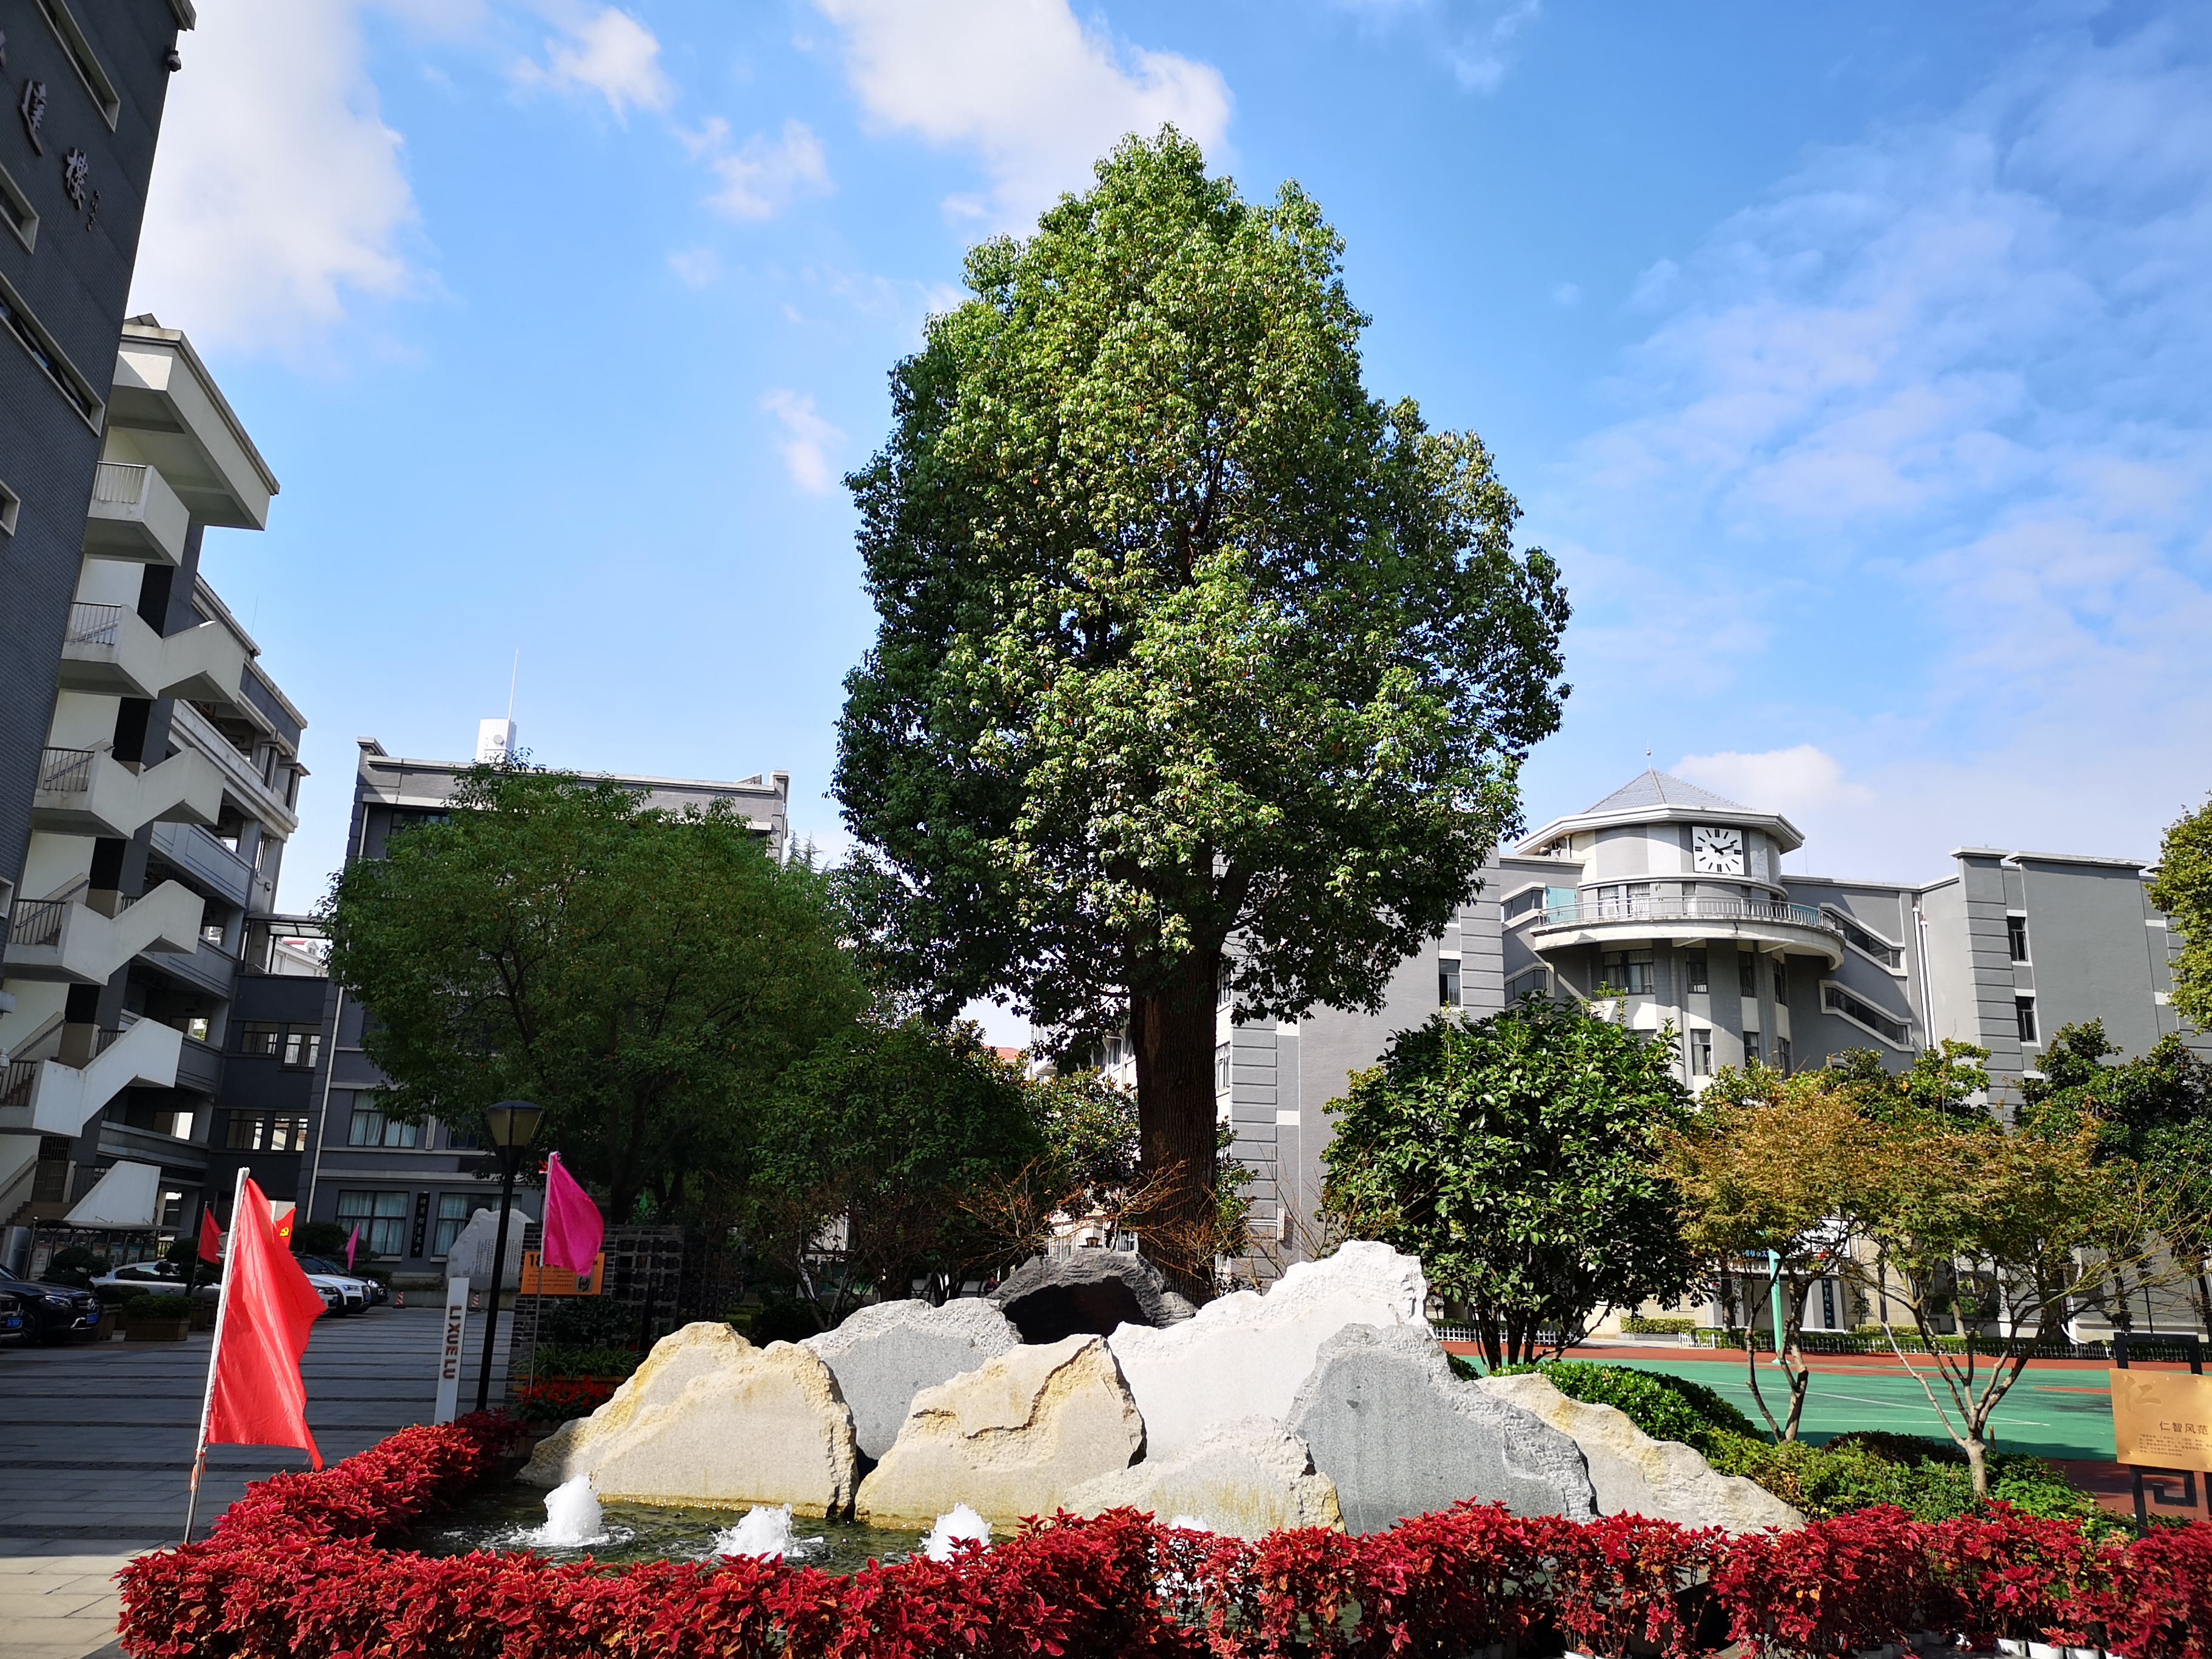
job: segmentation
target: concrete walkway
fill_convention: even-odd
[[[109,1650],[115,1638],[118,1599],[111,1577],[135,1554],[179,1540],[210,1338],[198,1333],[185,1343],[113,1343],[0,1349],[0,1395],[9,1405],[9,1433],[0,1443],[0,1488],[9,1495],[0,1521],[0,1645],[10,1659],[79,1659]],[[303,1362],[309,1425],[327,1465],[434,1413],[442,1310],[380,1308],[349,1318],[319,1320]],[[307,1466],[304,1454],[284,1448],[211,1448],[196,1536],[253,1480]],[[481,1328],[474,1316],[462,1409],[473,1406],[476,1347]],[[494,1364],[492,1402],[501,1400],[504,1340]]]

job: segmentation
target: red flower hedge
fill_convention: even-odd
[[[283,1475],[252,1486],[202,1543],[138,1559],[124,1571],[124,1648],[137,1659],[1441,1659],[1493,1647],[1686,1658],[1735,1640],[1756,1655],[1846,1655],[1926,1631],[2104,1644],[2130,1659],[2212,1659],[2212,1525],[2165,1530],[2127,1547],[2091,1544],[2076,1528],[2007,1510],[1929,1526],[1888,1508],[1749,1539],[1624,1516],[1583,1525],[1464,1504],[1363,1538],[1315,1529],[1278,1533],[1255,1543],[1165,1528],[1131,1511],[1028,1522],[1012,1540],[940,1564],[916,1559],[838,1577],[779,1563],[643,1564],[615,1571],[514,1554],[430,1559],[381,1546],[504,1465],[520,1431],[510,1419],[480,1414],[447,1426],[412,1428],[319,1474]]]
[[[515,1414],[529,1423],[557,1425],[575,1418],[587,1416],[609,1400],[623,1381],[618,1378],[581,1377],[543,1379],[519,1391],[513,1407]]]

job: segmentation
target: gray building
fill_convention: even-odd
[[[1694,1090],[1722,1067],[1756,1058],[1786,1069],[1820,1065],[1845,1048],[1872,1048],[1900,1070],[1921,1050],[1950,1038],[1989,1049],[1994,1109],[2012,1098],[2059,1027],[2094,1018],[2130,1056],[2176,1031],[2210,1054],[2212,1041],[2185,1029],[2169,1005],[2172,959],[2180,943],[2146,894],[2152,871],[2141,860],[1986,848],[1958,848],[1951,872],[1920,884],[1784,874],[1782,854],[1800,850],[1804,838],[1784,816],[1742,805],[1650,770],[1583,812],[1553,821],[1495,859],[1480,890],[1427,951],[1400,965],[1378,1015],[1324,1010],[1273,1026],[1237,1024],[1222,1010],[1216,1067],[1221,1121],[1236,1131],[1235,1156],[1255,1173],[1255,1226],[1291,1243],[1318,1206],[1329,1101],[1343,1096],[1350,1073],[1375,1064],[1392,1036],[1452,1006],[1479,1018],[1529,993],[1616,1003],[1617,1016],[1639,1030],[1674,1030],[1678,1074]],[[1109,1069],[1130,1062],[1109,1048]]]
[[[244,1163],[270,1196],[295,1198],[304,1218],[361,1226],[365,1241],[401,1285],[439,1282],[448,1249],[473,1211],[494,1202],[496,1189],[477,1175],[485,1159],[467,1125],[388,1121],[375,1108],[375,1091],[386,1081],[364,1053],[362,1034],[371,1012],[328,979],[310,919],[277,919],[260,967],[241,980],[210,1161],[219,1175]],[[403,758],[361,738],[347,857],[380,859],[394,832],[447,814],[465,763]],[[789,775],[780,771],[733,782],[591,774],[643,793],[651,805],[673,810],[731,801],[775,858],[787,847]],[[480,726],[478,759],[491,759],[514,748],[512,721],[488,720]],[[519,1192],[517,1204],[532,1219],[540,1213],[535,1193]]]
[[[35,1245],[32,1233],[152,1231],[188,1223],[206,1178],[206,1136],[242,963],[265,952],[283,848],[295,829],[302,717],[258,665],[258,648],[198,572],[208,527],[261,528],[277,484],[185,335],[144,316],[123,325],[70,593],[52,653],[43,741],[21,800],[26,823],[0,975],[0,1253],[17,1262]]]

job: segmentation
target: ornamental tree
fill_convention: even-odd
[[[889,978],[940,1018],[981,994],[1006,995],[1070,1052],[1126,1027],[1135,1049],[1144,1169],[1169,1197],[1152,1239],[1204,1234],[1214,1194],[1216,991],[1225,971],[1240,1018],[1295,1018],[1316,1005],[1376,1009],[1392,968],[1430,939],[1475,887],[1485,857],[1517,819],[1517,763],[1558,723],[1564,599],[1553,562],[1510,543],[1518,509],[1474,434],[1430,431],[1410,399],[1386,406],[1362,386],[1357,341],[1365,323],[1342,286],[1342,242],[1295,184],[1261,205],[1207,173],[1199,148],[1170,130],[1117,147],[1085,195],[1063,198],[1025,241],[999,238],[970,250],[966,302],[928,324],[923,349],[892,371],[893,431],[872,463],[850,478],[878,636],[848,682],[835,788],[860,849],[849,873],[855,911]],[[1188,1290],[1202,1295],[1203,1263],[1166,1261]]]
[[[1669,1135],[1686,1126],[1691,1096],[1674,1077],[1671,1035],[1638,1032],[1565,1005],[1532,999],[1476,1023],[1443,1013],[1394,1039],[1380,1066],[1354,1075],[1349,1094],[1329,1108],[1340,1119],[1324,1160],[1323,1212],[1351,1237],[1378,1239],[1419,1257],[1433,1290],[1469,1308],[1478,1340],[1492,1367],[1577,1341],[1600,1309],[1678,1297],[1689,1285],[1694,1263],[1678,1221],[1676,1191],[1659,1165]]]
[[[2177,1012],[2201,1031],[2212,1031],[2212,799],[2174,823],[2164,833],[2156,878],[2148,892],[2149,901],[2168,914],[2182,935],[2181,949],[2172,965],[2172,1003]]]
[[[447,821],[422,824],[395,837],[385,859],[355,860],[335,880],[324,911],[331,927],[333,975],[371,1010],[364,1047],[391,1082],[376,1097],[387,1115],[473,1127],[484,1108],[510,1097],[534,1101],[547,1113],[537,1141],[606,1194],[610,1216],[627,1222],[646,1194],[667,1214],[712,1187],[743,1180],[761,1098],[791,1064],[857,1017],[866,999],[840,944],[840,922],[824,878],[802,865],[774,862],[743,820],[725,805],[676,814],[647,808],[641,796],[615,785],[514,765],[477,765],[461,775]]]

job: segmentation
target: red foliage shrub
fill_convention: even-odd
[[[620,1383],[618,1379],[587,1378],[545,1379],[529,1385],[517,1394],[512,1409],[525,1421],[535,1424],[559,1424],[578,1417],[587,1416],[611,1397]]]
[[[137,1559],[123,1572],[125,1649],[137,1659],[1449,1659],[1500,1644],[1531,1648],[1550,1632],[1607,1659],[1643,1652],[1681,1659],[1701,1651],[1699,1617],[1717,1600],[1733,1638],[1760,1654],[1844,1655],[1930,1627],[2105,1644],[2129,1659],[2212,1659],[2212,1525],[2165,1531],[2127,1547],[2092,1546],[2076,1528],[2003,1510],[1934,1527],[1879,1509],[1783,1534],[1738,1538],[1630,1516],[1581,1525],[1465,1503],[1363,1538],[1315,1529],[1274,1534],[1255,1543],[1164,1527],[1132,1511],[1031,1521],[997,1547],[872,1566],[843,1579],[776,1562],[554,1565],[528,1554],[432,1559],[381,1547],[500,1468],[520,1432],[511,1419],[477,1415],[443,1427],[410,1429],[325,1471],[258,1482],[202,1542]]]

